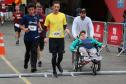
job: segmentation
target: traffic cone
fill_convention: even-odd
[[[0,33],[0,57],[3,56],[5,56],[5,49],[4,44],[3,35],[4,34]]]

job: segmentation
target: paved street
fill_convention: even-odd
[[[57,79],[52,77],[45,78],[43,77],[32,77],[6,78],[0,78],[0,84],[38,84],[83,84],[81,83],[88,84],[125,84],[126,76],[126,74],[105,75],[99,75],[93,76],[90,74],[88,75],[80,75],[75,77],[69,76],[59,76]],[[18,46],[15,45],[15,34],[13,26],[13,24],[9,22],[6,22],[2,27],[0,24],[0,32],[4,33],[5,46],[6,50],[6,54],[5,59],[0,58],[0,75],[9,74],[15,74],[26,73],[30,73],[30,63],[28,70],[24,70],[23,65],[25,49],[23,41],[23,35],[24,33],[22,32],[20,41],[20,45]],[[122,54],[119,57],[115,56],[119,53],[117,53],[117,48],[108,46],[110,47],[109,48],[110,52],[108,52],[104,49],[101,53],[101,54],[103,57],[101,71],[126,71],[126,55]],[[63,67],[65,72],[69,72],[73,71],[72,68],[73,68],[71,62],[71,54],[69,50],[69,46],[71,42],[71,40],[67,38],[65,40],[65,51],[64,58],[62,64]],[[38,71],[35,73],[47,72],[51,72],[51,55],[48,50],[48,44],[46,44],[45,47],[42,60],[43,64],[41,68],[38,68]],[[90,71],[90,65],[86,65],[83,69],[83,71]]]

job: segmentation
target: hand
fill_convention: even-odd
[[[44,42],[47,43],[48,43],[49,38],[44,38]]]
[[[101,48],[105,48],[106,46],[107,45],[102,45]]]
[[[15,18],[16,17],[12,17],[11,20],[13,21]]]
[[[24,32],[26,32],[26,33],[30,31],[28,28],[24,28]]]
[[[68,34],[70,34],[70,30],[69,29],[65,29],[65,32]]]
[[[38,31],[41,32],[42,30],[42,28],[38,28]]]

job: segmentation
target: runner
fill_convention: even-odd
[[[24,69],[27,69],[28,67],[29,58],[31,62],[31,72],[36,72],[37,70],[36,64],[37,62],[37,53],[38,43],[39,37],[38,28],[42,28],[38,26],[41,26],[39,22],[39,19],[36,14],[35,11],[36,6],[35,5],[30,3],[30,5],[29,3],[27,7],[28,13],[28,14],[23,17],[20,22],[20,27],[25,33],[24,37],[24,41],[26,49],[24,64]]]
[[[6,5],[4,0],[1,0],[0,5],[1,6],[0,9],[0,19],[2,26],[4,23],[4,22],[6,14]]]
[[[19,45],[19,41],[21,30],[19,27],[19,21],[22,19],[23,15],[23,14],[20,10],[20,6],[18,5],[16,6],[15,7],[15,12],[13,14],[12,19],[14,22],[14,29],[16,33],[15,38],[16,36],[16,45]]]
[[[43,31],[39,31],[40,38],[39,39],[38,53],[38,67],[41,67],[42,65],[42,61],[41,60],[42,56],[42,52],[44,48],[44,42],[45,34],[47,34]],[[37,5],[36,10],[36,12],[40,20],[39,20],[41,24],[42,27],[44,27],[45,15],[43,9],[44,8],[40,5]]]
[[[66,29],[67,22],[66,24],[66,19],[65,14],[64,14],[60,12],[59,13],[60,6],[60,2],[56,1],[54,1],[52,6],[53,12],[49,14],[46,18],[45,23],[44,22],[45,29],[48,28],[49,33],[49,50],[52,55],[52,64],[53,72],[53,76],[57,78],[58,77],[56,69],[56,66],[62,74],[63,70],[60,64],[61,64],[63,58],[64,48],[64,43],[65,45],[64,40],[64,35],[65,31],[67,32],[70,30]],[[45,38],[46,43],[48,39],[48,38]]]

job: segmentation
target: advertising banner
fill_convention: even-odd
[[[93,22],[94,28],[94,38],[97,40],[101,42],[103,42],[104,34],[104,30],[105,28],[104,27],[105,23],[103,22]]]
[[[117,24],[109,23],[108,25],[108,29],[107,40],[107,44],[116,46],[120,46],[123,40],[123,24]]]

